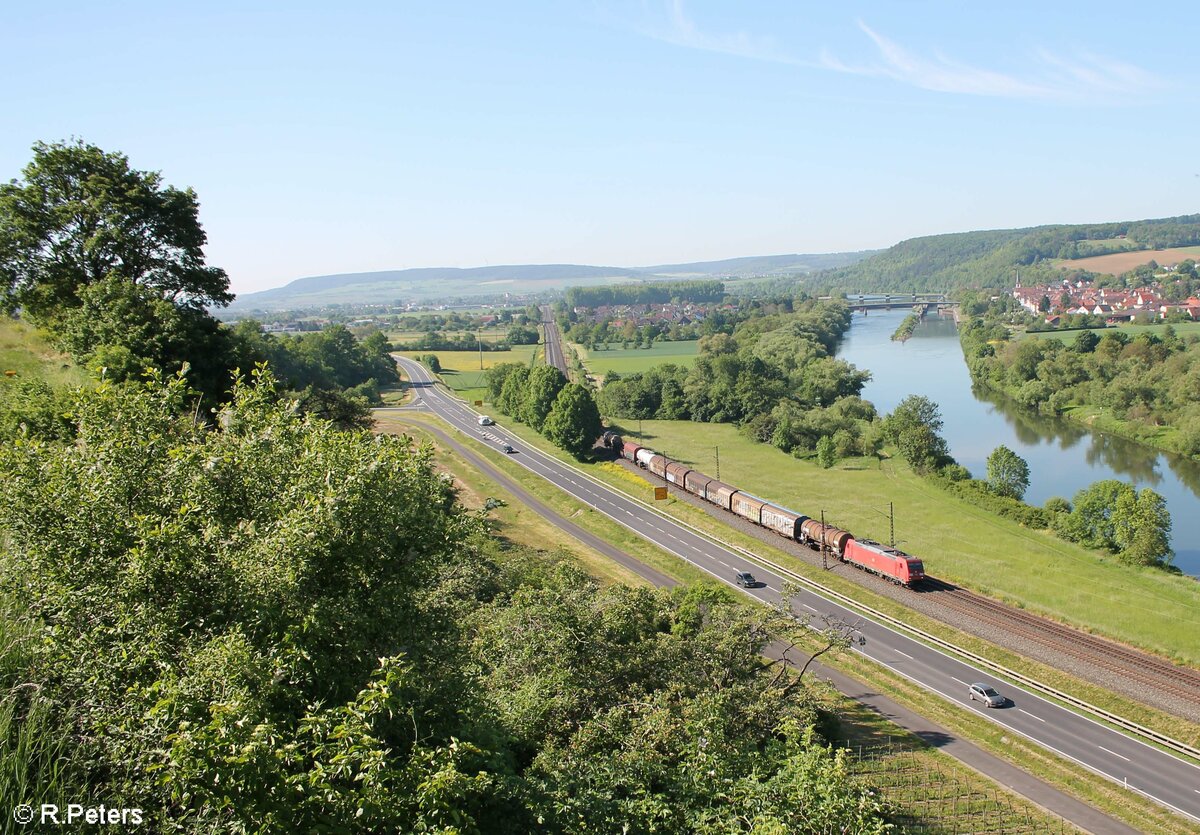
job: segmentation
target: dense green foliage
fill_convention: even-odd
[[[930,473],[954,462],[949,456],[947,444],[940,434],[944,424],[937,404],[925,396],[911,395],[902,400],[883,422],[883,433],[886,440],[897,448],[908,464],[919,473]]]
[[[1137,492],[1132,485],[1115,480],[1102,480],[1076,493],[1073,509],[1062,509],[1053,517],[1054,530],[1065,538],[1096,548],[1106,549],[1118,554],[1123,561],[1136,565],[1167,566],[1174,555],[1168,544],[1171,521],[1162,496],[1147,487]]]
[[[959,333],[973,382],[1004,393],[1025,407],[1053,414],[1066,414],[1074,407],[1104,408],[1122,423],[1123,433],[1189,455],[1200,455],[1200,402],[1195,395],[1200,389],[1200,338],[1181,338],[1168,326],[1160,336],[1145,332],[1133,337],[1119,330],[1080,333],[1070,345],[1056,339],[1011,339],[999,312],[987,308],[984,316],[971,319]],[[1160,428],[1169,427],[1175,431],[1164,434]]]
[[[1138,248],[1151,249],[1200,244],[1200,214],[1179,217],[1119,223],[1044,226],[1022,229],[996,230],[921,237],[904,241],[874,256],[850,266],[817,274],[812,281],[849,292],[895,291],[944,291],[963,287],[1012,286],[1014,270],[1018,270],[1028,285],[1044,278],[1061,275],[1051,262],[1056,259],[1087,256],[1086,241],[1114,239],[1123,234]]]
[[[576,383],[569,383],[555,367],[542,365],[532,368],[516,363],[501,363],[487,370],[484,375],[489,400],[499,411],[543,433],[548,439],[577,457],[583,457],[588,454],[602,431],[600,415],[590,388]]]
[[[699,303],[718,303],[724,296],[724,284],[721,280],[696,280],[636,283],[589,287],[570,287],[566,293],[566,302],[569,308],[641,304],[660,304],[675,300]]]
[[[114,379],[138,378],[146,367],[176,371],[188,365],[191,385],[213,399],[221,399],[228,376],[226,336],[204,307],[226,304],[232,299],[224,271],[204,265],[205,234],[199,222],[196,193],[164,185],[160,174],[132,169],[126,156],[78,142],[34,145],[32,162],[22,171],[23,179],[0,185],[0,304],[9,312],[17,311],[48,331],[56,343],[77,361]]]
[[[892,341],[898,341],[903,342],[910,338],[917,327],[920,323],[920,316],[914,313],[907,316],[897,328],[891,337]]]
[[[874,452],[877,437],[869,431],[875,410],[857,396],[869,375],[832,356],[838,342],[850,324],[851,313],[844,303],[804,300],[792,305],[754,308],[755,315],[745,315],[729,333],[717,333],[700,340],[700,354],[691,369],[668,365],[607,381],[597,400],[604,414],[617,418],[674,419],[738,423],[749,436],[789,451],[811,452],[823,435],[835,436],[838,456]]]
[[[589,453],[602,431],[601,416],[589,388],[577,383],[568,383],[559,391],[545,420],[543,429],[546,437],[560,447],[579,458]],[[531,385],[530,396],[535,396]]]
[[[883,832],[882,807],[813,732],[818,718],[801,682],[783,668],[765,665],[759,654],[785,623],[782,612],[734,605],[718,590],[600,589],[578,571],[517,558],[494,562],[483,518],[462,509],[424,451],[404,440],[343,431],[284,406],[265,375],[237,386],[212,426],[181,415],[189,393],[180,378],[139,387],[108,384],[78,394],[71,408],[74,443],[23,436],[0,448],[1,602],[22,601],[0,621],[0,777],[12,802],[79,801],[145,809],[147,831],[593,833]]]
[[[227,399],[231,372],[267,361],[292,390],[288,395],[302,407],[350,426],[368,423],[368,402],[378,399],[379,388],[399,380],[382,334],[372,334],[360,344],[340,325],[290,341],[265,334],[252,320],[226,330],[204,308],[225,305],[232,299],[224,271],[204,264],[205,234],[198,218],[196,193],[164,185],[160,174],[132,169],[126,157],[79,141],[49,145],[38,143],[21,181],[0,185],[0,304],[44,328],[54,343],[83,365],[109,381],[138,380],[149,369],[170,374],[186,370],[188,383],[208,409]]]
[[[1006,446],[1001,445],[990,454],[986,462],[988,483],[992,490],[999,495],[1021,500],[1029,486],[1029,468],[1027,462]]]

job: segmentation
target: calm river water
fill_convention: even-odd
[[[881,414],[892,410],[907,394],[923,394],[938,403],[945,424],[943,434],[955,459],[979,478],[986,478],[986,458],[997,445],[1006,445],[1029,462],[1031,483],[1025,498],[1029,503],[1039,505],[1052,495],[1072,499],[1076,491],[1098,480],[1113,478],[1152,488],[1166,498],[1173,522],[1172,544],[1176,555],[1173,563],[1190,575],[1200,576],[1200,463],[1156,451],[1111,435],[1097,434],[1062,420],[1029,413],[990,393],[974,392],[952,319],[931,317],[919,326],[911,339],[904,343],[891,342],[890,336],[909,311],[901,310],[856,316],[837,356],[873,374],[862,395],[874,403]]]

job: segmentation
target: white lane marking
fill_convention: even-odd
[[[968,687],[967,683],[956,677],[952,676],[949,677],[953,679],[953,680]]]
[[[1044,718],[1037,716],[1022,709],[1018,708],[1018,711],[1024,714],[1044,723],[1046,721]]]
[[[1098,746],[1099,748],[1114,756],[1116,756],[1128,762],[1131,759],[1123,755],[1117,753],[1108,749],[1103,746]]]
[[[802,602],[800,605],[801,605],[805,608],[806,608],[815,613],[818,611],[818,610],[811,606],[807,604]]]
[[[912,661],[914,657],[906,653],[897,649],[893,649],[893,652],[902,656]]]

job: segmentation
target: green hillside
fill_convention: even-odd
[[[8,317],[0,317],[0,371],[11,377],[30,377],[43,379],[52,385],[81,385],[87,377],[86,372],[75,365],[69,357],[56,350],[36,329],[27,324]]]
[[[1154,249],[1200,244],[1200,215],[1098,224],[1052,225],[1018,229],[981,231],[921,237],[903,241],[873,257],[847,267],[821,272],[813,280],[845,292],[899,291],[938,291],[973,286],[1003,286],[1012,282],[1016,270],[1031,282],[1044,275],[1059,272],[1053,260],[1081,258],[1121,249]]]

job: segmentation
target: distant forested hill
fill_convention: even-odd
[[[960,287],[1005,285],[1012,281],[1015,269],[1031,282],[1058,267],[1054,262],[1061,259],[1085,257],[1119,249],[1157,249],[1200,244],[1200,214],[1169,218],[1096,224],[1059,225],[926,236],[904,241],[874,256],[847,267],[824,271],[814,278],[824,285],[849,292],[946,290]]]
[[[429,302],[480,301],[562,290],[568,287],[583,287],[631,282],[648,282],[687,278],[732,278],[799,274],[848,265],[870,255],[875,251],[847,253],[773,255],[633,268],[565,264],[537,265],[503,265],[461,269],[440,267],[317,276],[295,280],[282,287],[239,296],[227,311],[236,315],[255,310],[262,311],[319,307],[332,304],[391,304],[399,302]]]

